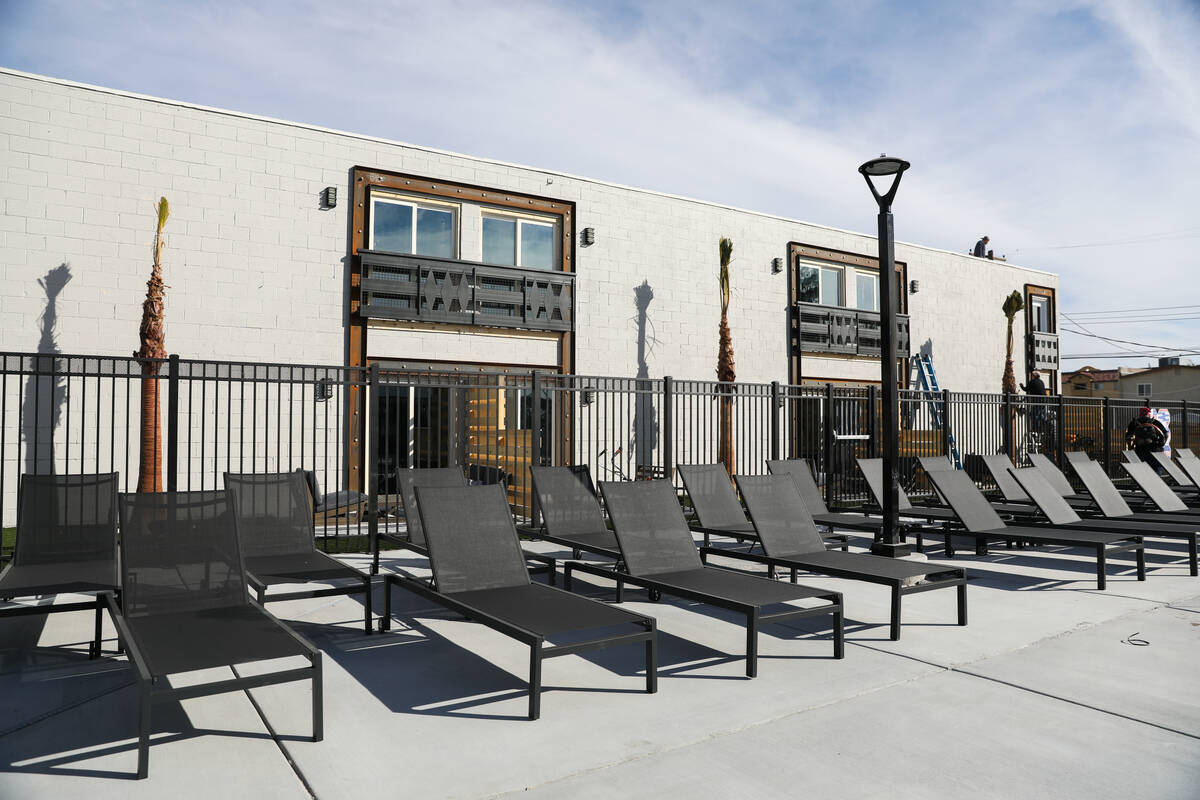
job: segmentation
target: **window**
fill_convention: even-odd
[[[860,272],[855,272],[856,290],[856,309],[879,312],[879,278],[877,273]]]
[[[1049,297],[1038,295],[1032,295],[1030,298],[1030,326],[1031,331],[1040,332],[1051,332],[1050,313],[1050,304],[1051,300]]]
[[[1087,387],[1086,384],[1081,383],[1073,384],[1074,390],[1082,392],[1082,391],[1086,391]]]
[[[528,218],[490,212],[485,212],[482,221],[482,258],[485,263],[548,270],[554,268],[555,256],[556,225],[553,221],[540,218]]]
[[[1152,393],[1152,383],[1139,383],[1137,386],[1137,395],[1140,397],[1150,397]]]
[[[1104,388],[1104,383],[1102,382],[1095,382],[1092,387],[1096,390],[1100,390]]]
[[[801,265],[799,272],[799,302],[812,303],[830,306],[842,306],[842,269],[820,266]]]
[[[434,203],[422,200],[387,196],[372,196],[371,203],[369,249],[400,253],[451,258],[456,257],[456,207],[449,204]]]

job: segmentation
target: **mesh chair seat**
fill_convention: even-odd
[[[547,636],[559,633],[623,625],[628,625],[632,617],[630,613],[583,596],[573,594],[543,584],[531,583],[525,585],[449,593],[449,597],[538,635]]]
[[[735,603],[758,606],[774,605],[797,599],[812,598],[828,599],[831,590],[792,584],[712,567],[659,573],[648,576],[655,582],[687,591],[699,593]]]
[[[125,618],[153,675],[162,675],[292,656],[308,656],[308,651],[259,608],[248,604],[195,611]]]
[[[0,597],[13,597],[40,594],[76,592],[115,591],[119,587],[116,561],[89,561],[22,565],[10,564],[0,571]]]
[[[617,557],[620,548],[615,536],[607,527],[586,464],[572,467],[532,466],[530,471],[545,527],[545,535],[579,549]]]
[[[1002,528],[987,530],[971,531],[971,535],[982,535],[1000,538],[1068,545],[1102,545],[1113,544],[1118,539],[1135,535],[1134,531],[1126,531],[1123,535],[1078,529],[1073,527],[1060,528],[1028,527],[1008,525]]]
[[[783,566],[788,566],[790,561],[801,567],[809,566],[815,571],[842,571],[852,576],[873,577],[895,580],[901,580],[923,576],[931,576],[943,573],[958,575],[960,570],[956,568],[944,568],[932,563],[908,561],[863,553],[850,553],[836,551],[808,552],[773,556]]]
[[[244,561],[245,569],[257,580],[267,585],[295,582],[317,581],[327,579],[352,578],[361,580],[362,573],[322,552],[315,550],[307,553],[300,553],[254,557],[246,557]]]

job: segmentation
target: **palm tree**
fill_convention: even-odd
[[[166,359],[165,338],[165,308],[161,256],[165,242],[163,232],[169,213],[168,201],[163,196],[156,205],[157,225],[153,253],[152,273],[148,282],[140,330],[140,349],[133,354],[139,360],[142,372],[141,399],[140,458],[138,492],[162,492],[162,442],[159,405],[159,371],[162,359]]]
[[[1019,291],[1014,290],[1006,298],[1002,306],[1002,310],[1006,317],[1007,322],[1006,345],[1006,357],[1004,371],[1002,378],[1002,392],[1010,395],[1017,393],[1017,384],[1013,369],[1013,352],[1014,348],[1013,327],[1015,315],[1024,309],[1024,301]],[[1011,413],[1013,407],[1007,403],[1001,406],[1002,423],[1005,427],[1007,443],[1014,443],[1014,425],[1015,421]],[[1015,446],[1009,446],[1009,457],[1016,463]],[[1006,417],[1005,408],[1009,412]]]
[[[722,236],[719,241],[719,283],[721,295],[721,316],[719,326],[719,343],[716,372],[718,381],[723,385],[718,387],[718,458],[724,465],[731,476],[735,473],[733,431],[733,383],[736,379],[733,348],[727,313],[731,297],[730,264],[733,248],[732,240]]]
[[[1020,292],[1014,290],[1004,301],[1002,309],[1007,321],[1006,348],[1006,357],[1004,371],[1002,379],[1002,392],[1014,395],[1017,391],[1017,384],[1013,369],[1013,352],[1014,348],[1013,327],[1015,315],[1024,309],[1024,302]]]

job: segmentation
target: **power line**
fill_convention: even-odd
[[[1050,246],[1037,246],[1014,249],[1014,254],[1024,251],[1037,250],[1059,250],[1118,246],[1192,238],[1200,236],[1200,227],[1179,231],[1156,234],[1148,234],[1127,239],[1090,243]]]
[[[1127,344],[1156,351],[1171,352],[1177,352],[1181,354],[1196,355],[1200,355],[1200,350],[1185,348],[1166,347],[1157,345],[1153,345],[1126,340],[1102,336],[1084,331],[1080,330],[1063,329],[1067,332],[1099,339],[1116,344]]]
[[[1178,309],[1191,309],[1200,308],[1200,305],[1182,305],[1178,306],[1153,307],[1130,309],[1112,309],[1100,311],[1071,311],[1072,316],[1083,316],[1100,314],[1119,313],[1148,312],[1154,312]]]
[[[1081,321],[1091,324],[1128,324],[1146,322],[1161,322],[1186,321],[1200,319],[1200,315],[1185,315],[1181,316],[1170,316],[1128,317],[1098,318],[1100,319],[1089,318]],[[1072,319],[1075,324],[1080,324],[1080,320]],[[1061,315],[1070,318],[1065,313]]]

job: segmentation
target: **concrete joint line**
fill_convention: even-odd
[[[304,789],[312,800],[320,800],[299,766],[291,756],[286,747],[269,721],[260,705],[255,699],[249,689],[245,689],[243,692],[260,718],[264,726],[289,766],[297,777]],[[241,678],[235,667],[231,665],[230,669],[236,678]]]
[[[993,677],[972,672],[964,669],[950,668],[950,671],[1014,688],[1018,690],[1056,700],[1105,714],[1156,728],[1165,731],[1187,737],[1200,740],[1200,735],[1194,734],[1157,723],[1137,718],[1123,713],[1103,708],[1086,703],[1028,687]]]

